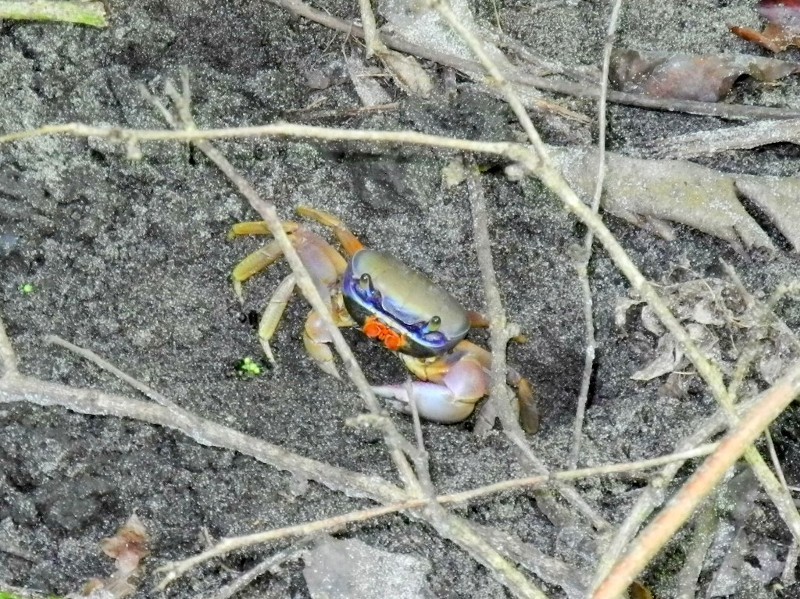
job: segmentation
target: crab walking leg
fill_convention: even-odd
[[[308,207],[299,206],[296,211],[302,216],[315,220],[321,224],[331,228],[349,256],[353,255],[364,247],[358,238],[351,232],[347,228],[341,220],[331,214]]]
[[[248,255],[235,266],[232,272],[231,276],[235,293],[240,300],[243,300],[242,284],[249,279],[267,268],[278,259],[282,256],[282,252],[277,242],[273,241]]]
[[[270,347],[269,342],[273,336],[276,329],[286,307],[293,293],[295,286],[295,278],[292,273],[284,278],[271,297],[261,317],[258,330],[259,338],[262,348],[271,364],[275,364],[274,356]]]
[[[232,226],[228,234],[228,239],[231,240],[241,236],[264,235],[272,235],[265,221],[249,221],[236,223]],[[301,225],[292,221],[283,221],[283,230],[288,234],[294,232]]]
[[[373,386],[373,391],[378,395],[390,399],[390,406],[406,413],[412,413],[411,400],[416,403],[420,416],[428,420],[446,423],[460,422],[468,417],[473,412],[476,402],[486,395],[488,388],[488,376],[479,361],[468,356],[457,359],[453,364],[443,365],[444,370],[437,376],[438,382],[414,381],[400,385]],[[434,369],[438,367],[438,360],[430,364]],[[404,360],[408,364],[409,360]]]
[[[333,353],[329,345],[333,341],[322,319],[318,313],[312,310],[309,314],[306,320],[303,336],[304,345],[307,352],[321,370],[330,375],[341,380],[341,377],[335,364]],[[347,326],[349,323],[342,323],[334,316],[337,326]]]
[[[535,433],[539,427],[539,412],[532,388],[528,380],[521,376],[519,372],[508,366],[506,380],[509,385],[515,389],[517,400],[517,408],[521,425],[527,433]],[[453,352],[462,351],[476,359],[481,363],[488,373],[491,368],[491,352],[469,341],[464,340],[457,345]]]

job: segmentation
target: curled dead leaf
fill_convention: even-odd
[[[646,95],[659,98],[668,98],[709,102],[718,102],[726,97],[736,80],[745,75],[750,76],[760,81],[772,82],[800,71],[800,65],[778,59],[736,54],[732,55],[698,55],[657,52],[643,52],[627,49],[614,51],[609,75],[611,85],[619,91]]]
[[[757,44],[775,53],[782,51],[792,46],[800,47],[800,0],[761,0],[757,6],[757,10],[761,16],[767,20],[767,24],[761,32],[745,27],[731,26],[729,31],[746,40]]]
[[[429,97],[434,87],[433,83],[427,73],[413,56],[403,54],[387,49],[376,54],[399,86],[407,93],[425,98]]]
[[[83,590],[83,594],[88,597],[110,599],[120,599],[134,594],[136,588],[131,579],[138,574],[141,560],[149,554],[149,536],[139,518],[134,513],[123,526],[119,528],[114,536],[101,540],[100,545],[104,553],[115,560],[116,570],[108,577],[104,579],[95,578],[89,581]]]

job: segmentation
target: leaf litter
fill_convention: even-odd
[[[715,361],[726,376],[733,376],[737,363],[746,351],[757,345],[758,351],[754,367],[759,379],[768,385],[774,383],[792,363],[800,359],[797,336],[777,318],[753,305],[752,297],[742,288],[739,282],[719,277],[697,277],[686,263],[672,270],[659,285],[662,297],[702,352]],[[615,310],[615,323],[625,333],[632,326],[639,326],[658,339],[650,361],[630,376],[633,380],[648,381],[669,375],[662,390],[667,394],[679,397],[685,395],[685,390],[694,374],[689,361],[676,339],[662,327],[648,305],[636,295],[618,298]],[[638,313],[638,324],[632,324],[630,316],[638,305],[642,306]]]

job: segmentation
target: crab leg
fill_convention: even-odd
[[[267,268],[278,259],[282,256],[282,251],[276,240],[254,251],[239,262],[234,268],[231,275],[233,283],[234,291],[239,299],[243,300],[242,284],[249,279]]]
[[[295,288],[295,278],[292,273],[284,278],[271,297],[260,319],[258,333],[261,345],[270,363],[275,364],[274,356],[270,347],[269,342],[273,336],[279,322]]]
[[[481,364],[476,360],[466,357],[449,366],[438,382],[414,381],[400,385],[373,386],[373,391],[378,395],[390,399],[390,406],[406,413],[412,413],[411,402],[415,400],[420,416],[426,419],[444,423],[454,423],[464,420],[473,412],[475,403],[487,393],[488,378]]]
[[[372,387],[376,394],[390,399],[390,406],[410,414],[410,401],[416,401],[420,415],[430,420],[447,423],[458,422],[468,417],[472,412],[476,403],[488,393],[490,380],[491,354],[483,348],[467,341],[461,341],[450,354],[429,362],[398,353],[408,369],[417,377],[428,382],[414,382],[404,385],[391,385]],[[506,382],[516,389],[521,422],[527,432],[532,433],[538,429],[538,412],[530,384],[515,370],[509,369]]]
[[[299,215],[315,220],[321,224],[331,228],[349,256],[351,256],[363,248],[363,245],[354,234],[347,229],[343,222],[336,217],[328,213],[308,207],[300,206],[296,209]]]
[[[231,240],[241,236],[262,235],[272,235],[265,221],[237,222],[232,226],[228,234],[228,239]],[[284,221],[283,228],[286,233],[291,233],[299,228],[299,224],[292,221]]]
[[[326,373],[340,380],[341,377],[335,364],[333,353],[328,344],[332,342],[332,338],[328,332],[322,319],[317,312],[311,311],[306,319],[303,337],[304,345],[307,352],[321,370]],[[341,323],[334,319],[338,326],[346,326],[348,323]]]

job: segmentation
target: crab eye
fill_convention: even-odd
[[[359,278],[359,285],[363,288],[367,289],[371,287],[371,278],[369,274],[367,273],[363,273]]]
[[[435,315],[426,323],[423,329],[425,334],[433,333],[438,331],[441,325],[441,318]]]

